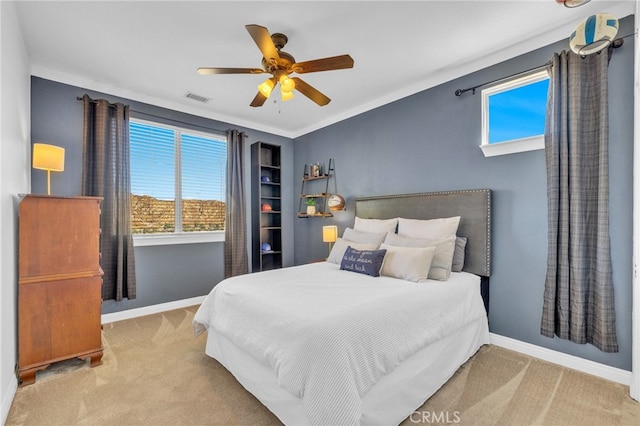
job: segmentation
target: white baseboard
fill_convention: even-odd
[[[4,425],[6,422],[13,400],[17,391],[18,383],[16,377],[13,377],[5,393],[2,398],[1,413],[1,420],[0,424]]]
[[[175,301],[154,305],[117,312],[105,314],[101,315],[101,320],[102,324],[114,322],[138,317],[186,307],[201,304],[204,300],[206,296],[197,297]]]
[[[490,340],[491,344],[518,352],[569,368],[599,377],[608,380],[628,386],[630,385],[632,374],[630,371],[620,369],[571,355],[549,349],[492,333],[490,333]]]

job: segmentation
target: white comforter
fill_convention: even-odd
[[[360,424],[361,399],[378,380],[406,359],[427,345],[449,335],[465,325],[486,315],[479,288],[479,277],[465,273],[454,273],[448,282],[414,283],[387,277],[371,277],[357,273],[339,270],[339,266],[331,263],[316,263],[229,278],[215,286],[195,315],[194,328],[196,335],[211,327],[273,370],[281,387],[301,400],[311,424],[335,425]]]

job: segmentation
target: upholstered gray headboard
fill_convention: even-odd
[[[472,273],[485,277],[490,277],[491,253],[491,189],[474,189],[472,190],[463,190],[423,193],[356,198],[356,216],[363,218],[388,219],[398,217],[414,219],[431,219],[457,216],[461,217],[457,235],[467,237],[467,243],[465,253],[465,262],[463,270]]]

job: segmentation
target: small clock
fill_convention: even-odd
[[[335,211],[344,210],[345,208],[345,200],[342,196],[337,194],[332,194],[328,199],[328,204],[329,208],[331,211]]]

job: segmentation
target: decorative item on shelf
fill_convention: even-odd
[[[267,183],[271,182],[271,178],[270,180],[269,176],[263,176],[265,175],[261,176],[261,182],[266,183]]]
[[[316,202],[315,198],[311,197],[306,200],[306,211],[307,215],[312,216],[316,214]]]
[[[261,211],[264,212],[269,212],[273,211],[272,206],[268,203],[263,203],[261,206]]]
[[[314,177],[314,178],[322,176],[321,175],[321,167],[319,163],[315,163],[310,165],[310,177]]]
[[[322,226],[322,230],[323,242],[327,242],[329,245],[329,254],[331,253],[332,245],[337,239],[338,235],[338,231],[337,226],[333,225]]]
[[[261,249],[262,253],[268,253],[273,251],[272,246],[268,243],[265,242],[261,244]]]
[[[344,197],[338,194],[332,194],[328,199],[328,205],[330,210],[333,211],[339,211],[344,210],[346,205]]]
[[[60,172],[64,171],[65,148],[52,145],[40,143],[33,143],[33,160],[32,167],[36,169],[47,171],[47,195],[51,195],[50,184],[50,171]]]
[[[569,38],[569,44],[572,51],[579,55],[584,56],[600,52],[611,44],[617,34],[619,25],[617,19],[612,15],[604,13],[600,13],[589,16],[579,24]]]

